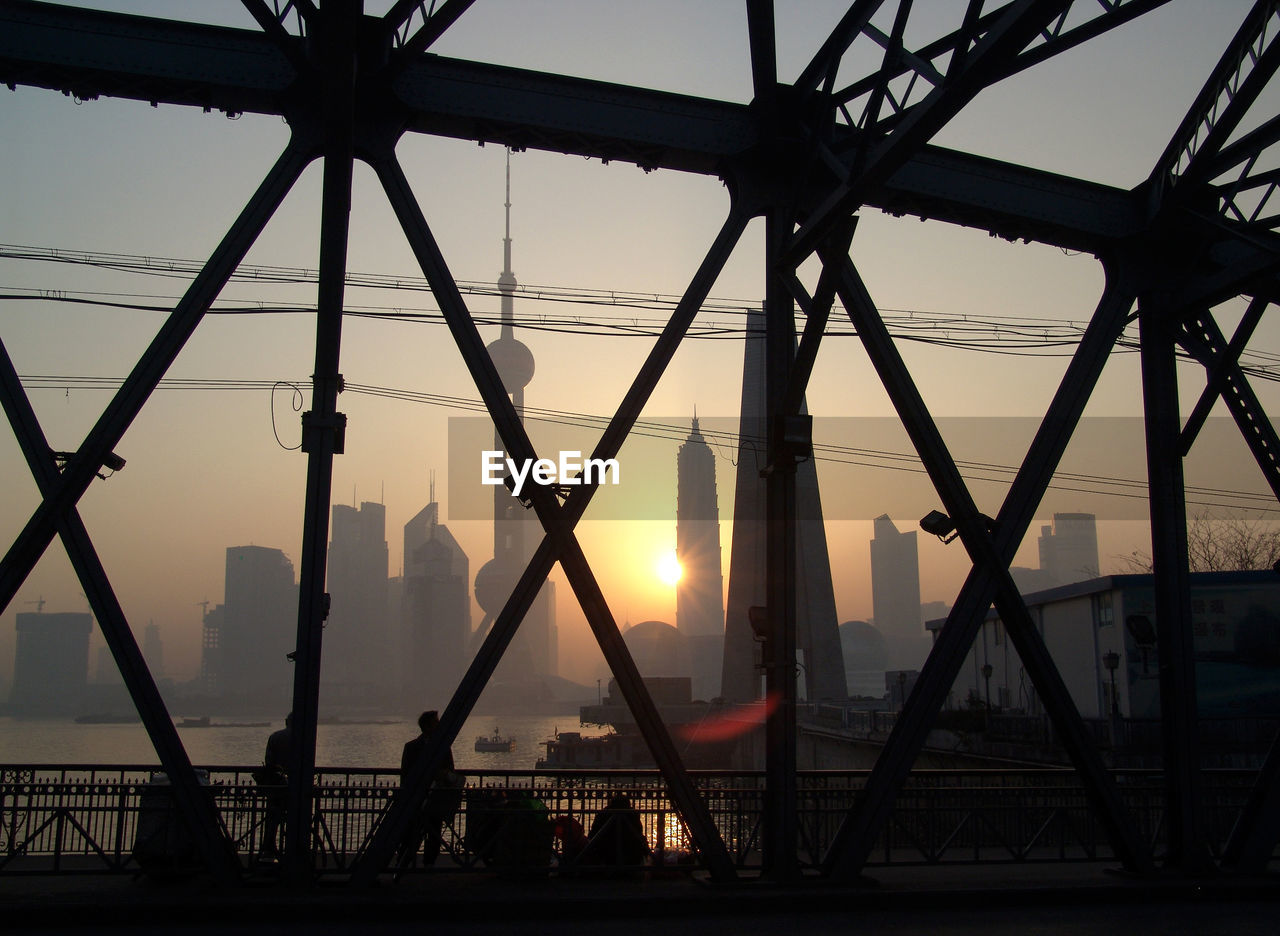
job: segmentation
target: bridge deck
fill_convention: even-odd
[[[735,933],[844,932],[1091,933],[1140,924],[1143,931],[1245,934],[1271,932],[1280,904],[1280,877],[1225,877],[1193,884],[1174,876],[1139,880],[1096,865],[1052,865],[883,868],[856,887],[836,887],[811,879],[789,886],[712,885],[697,877],[624,880],[509,879],[490,874],[432,874],[361,890],[331,887],[299,892],[272,886],[226,890],[201,877],[173,884],[120,876],[0,877],[0,892],[10,933],[107,923],[134,933],[175,929],[222,931],[231,923],[238,932],[303,928],[310,933],[360,928],[399,929],[409,922],[433,923],[433,932],[630,933],[657,927],[667,934],[703,932],[713,928]]]

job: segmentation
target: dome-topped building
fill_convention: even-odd
[[[666,677],[689,676],[689,651],[686,638],[674,626],[662,621],[650,620],[640,622],[623,630],[622,637],[641,675],[645,677]]]

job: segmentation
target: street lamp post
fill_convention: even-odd
[[[1120,659],[1119,654],[1114,651],[1108,651],[1102,656],[1102,661],[1110,676],[1110,693],[1109,722],[1112,748],[1116,745],[1118,731],[1119,711],[1116,687],[1116,673]]]
[[[981,670],[985,685],[985,707],[984,728],[989,728],[991,707],[990,698],[990,681],[993,671],[992,665],[989,662],[982,665]]]

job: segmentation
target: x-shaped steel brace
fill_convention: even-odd
[[[239,873],[211,803],[199,783],[134,640],[123,613],[75,507],[103,463],[121,439],[247,251],[310,160],[310,150],[294,141],[288,146],[190,286],[78,450],[59,473],[46,442],[6,353],[4,363],[4,405],[42,495],[41,503],[0,563],[0,607],[7,607],[56,534],[60,534],[162,764],[168,774],[180,813],[190,829],[203,859],[214,872],[227,878]]]
[[[1273,492],[1280,500],[1280,438],[1239,365],[1239,357],[1269,301],[1261,296],[1252,301],[1230,342],[1226,341],[1210,312],[1206,311],[1185,323],[1178,337],[1179,342],[1208,372],[1207,386],[1182,432],[1181,447],[1183,456],[1187,453],[1217,397],[1221,395]]]
[[[233,882],[240,874],[233,846],[221,824],[209,790],[202,789],[124,614],[77,510],[73,506],[56,524],[62,541],[169,781],[179,818],[185,823],[205,864],[221,879]],[[4,346],[0,341],[0,400],[41,493],[47,495],[60,479],[58,465]]]
[[[844,877],[856,875],[864,865],[887,818],[893,796],[906,777],[993,601],[1019,654],[1031,676],[1120,859],[1131,869],[1145,871],[1153,867],[1149,851],[1131,820],[1010,575],[1008,569],[1114,343],[1122,331],[1136,291],[1123,277],[1111,280],[991,530],[975,504],[849,256],[819,250],[824,263],[841,265],[840,297],[974,563],[928,659],[861,796],[838,831],[823,865],[829,875]]]
[[[429,778],[434,774],[555,562],[559,561],[669,789],[672,798],[714,878],[728,880],[735,876],[730,856],[706,806],[689,777],[633,662],[573,531],[594,493],[594,486],[576,487],[561,506],[551,489],[536,485],[530,495],[546,533],[447,707],[419,762],[412,768],[400,796],[390,807],[352,873],[354,883],[370,883],[387,863],[426,794]],[[534,451],[394,153],[385,153],[371,162],[510,456],[517,461],[535,458]],[[614,458],[745,228],[749,216],[734,208],[593,452],[592,458]]]

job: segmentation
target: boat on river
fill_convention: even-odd
[[[516,742],[515,738],[505,738],[501,736],[499,728],[495,727],[493,734],[489,736],[477,736],[474,746],[475,752],[499,752],[508,753],[515,750]]]

